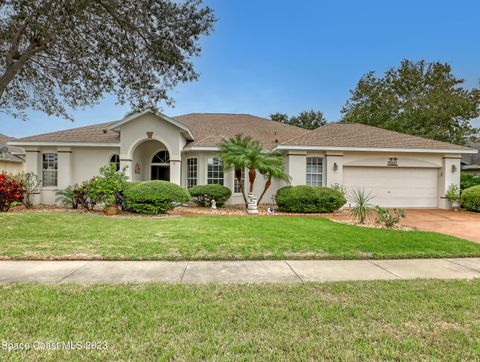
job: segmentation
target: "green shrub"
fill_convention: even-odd
[[[377,206],[375,210],[377,214],[377,223],[384,224],[385,227],[390,228],[394,226],[399,223],[401,218],[405,217],[406,215],[405,211],[402,209],[393,209],[393,211],[388,208],[385,208]]]
[[[127,178],[123,171],[117,171],[115,163],[110,165],[101,167],[99,171],[99,175],[92,178],[88,184],[84,191],[89,199],[96,203],[104,203],[106,207],[117,204],[119,194],[124,188]]]
[[[210,185],[198,185],[193,187],[189,189],[190,194],[196,204],[200,206],[207,207],[211,205],[212,198],[216,201],[216,205],[222,207],[230,197],[232,193],[230,189],[222,185],[214,184]]]
[[[356,219],[358,223],[363,224],[369,217],[373,209],[370,201],[374,199],[375,196],[368,192],[363,189],[353,189],[349,195],[349,200],[353,203],[353,207],[349,210],[350,215],[355,219]]]
[[[460,186],[461,190],[463,190],[469,188],[473,186],[480,185],[480,176],[466,173],[462,171],[461,176]]]
[[[480,185],[478,185],[466,189],[462,191],[461,198],[461,202],[462,206],[468,210],[480,212]]]
[[[167,181],[155,180],[128,184],[124,189],[124,203],[126,210],[134,212],[153,215],[166,212],[174,207],[174,203],[178,202],[180,203],[188,201],[190,198],[188,191],[176,184]]]
[[[280,211],[303,213],[329,213],[339,209],[341,207],[347,202],[341,192],[325,187],[297,186],[287,186],[278,190],[276,194],[276,201]]]

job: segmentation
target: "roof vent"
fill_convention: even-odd
[[[105,134],[107,133],[107,129],[103,129],[102,131],[104,135]]]

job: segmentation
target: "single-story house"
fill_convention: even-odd
[[[475,153],[477,154],[464,154],[462,157],[462,171],[468,173],[476,175],[480,175],[480,153]],[[480,150],[480,140],[477,140],[477,142],[470,142],[466,145],[473,149]]]
[[[22,148],[13,146],[7,146],[7,142],[16,140],[12,137],[7,136],[0,133],[0,173],[10,173],[15,174],[24,171],[24,162],[25,152]]]
[[[229,202],[234,204],[243,202],[232,171],[224,171],[218,155],[218,145],[222,140],[238,134],[248,135],[260,141],[265,149],[280,150],[285,156],[285,166],[293,185],[329,186],[341,183],[347,190],[362,189],[370,191],[374,197],[372,203],[387,207],[445,208],[449,206],[444,196],[451,184],[459,184],[461,155],[478,152],[466,147],[403,134],[360,124],[332,123],[313,130],[308,130],[246,114],[217,114],[197,113],[171,117],[151,110],[130,115],[118,121],[77,128],[18,139],[8,144],[26,148],[26,171],[32,171],[40,175],[42,184],[37,203],[54,204],[56,191],[88,179],[97,174],[99,167],[114,162],[120,170],[125,167],[128,178],[133,181],[161,179],[170,181],[188,188],[195,185],[210,184],[222,184],[230,188],[233,194]],[[286,183],[275,181],[264,198],[264,203],[271,203],[278,188]],[[258,176],[254,191],[258,196],[263,188],[263,179]]]

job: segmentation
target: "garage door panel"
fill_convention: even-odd
[[[414,168],[385,168],[363,167],[344,167],[344,186],[350,191],[357,189],[362,189],[371,193],[374,197],[371,202],[373,205],[377,205],[385,207],[415,207],[432,208],[437,207],[438,169]]]

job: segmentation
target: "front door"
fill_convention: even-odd
[[[151,180],[161,180],[170,181],[170,167],[166,166],[152,165],[151,168]]]

